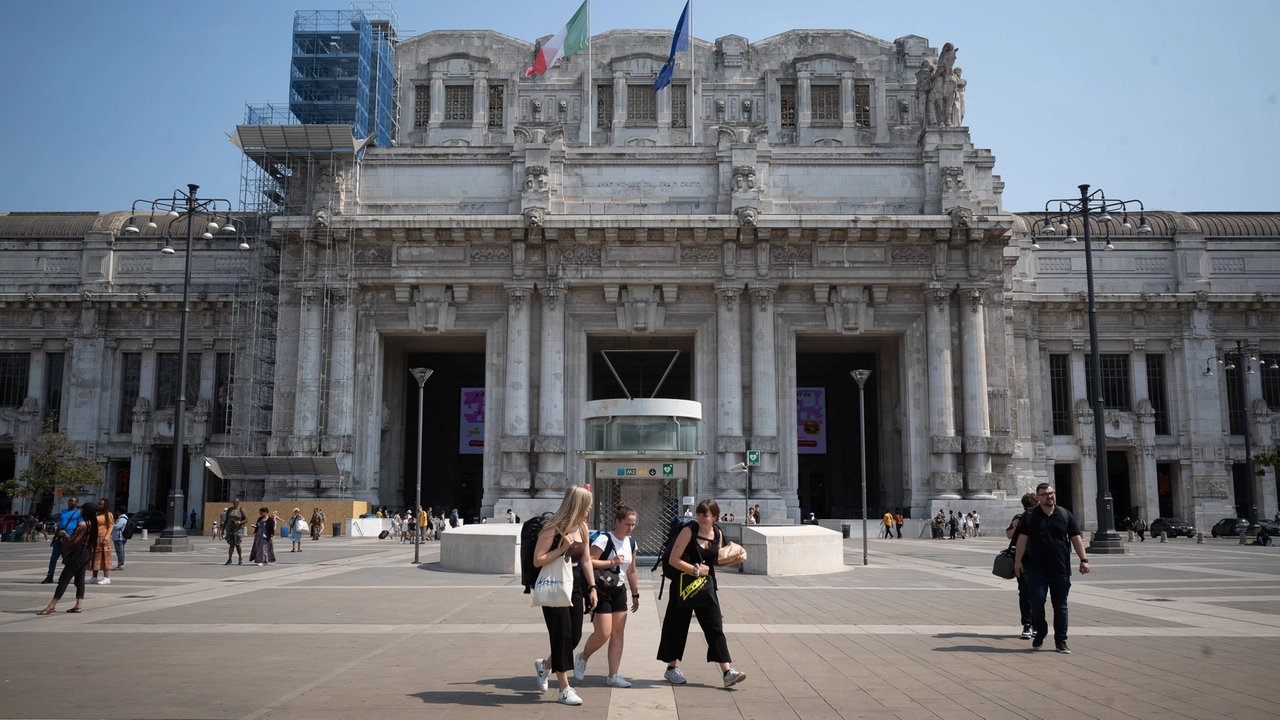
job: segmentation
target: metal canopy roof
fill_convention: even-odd
[[[296,151],[311,152],[356,152],[366,141],[353,137],[350,124],[293,124],[289,125],[238,125],[230,140],[247,153]]]
[[[340,472],[335,458],[323,456],[222,456],[220,457],[206,457],[206,464],[219,478],[237,480],[280,479],[309,480],[340,480]]]

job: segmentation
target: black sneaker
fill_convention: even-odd
[[[1033,635],[1032,629],[1030,624],[1024,624],[1021,635],[1021,639],[1031,639]]]
[[[52,584],[54,581],[52,576],[48,576],[43,581],[42,579],[41,584]]]
[[[1039,650],[1044,646],[1045,637],[1037,635],[1032,640],[1032,650]]]
[[[1071,651],[1064,641],[1064,643],[1056,643],[1056,651],[1061,654],[1071,654]]]

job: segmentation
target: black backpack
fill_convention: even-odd
[[[127,540],[131,539],[135,533],[135,527],[131,519],[127,519],[125,525],[121,530],[121,534],[124,539]]]
[[[520,555],[521,579],[525,594],[530,594],[533,586],[537,581],[541,569],[534,565],[534,558],[537,540],[547,521],[552,517],[552,513],[548,512],[534,516],[522,524],[520,533],[521,545]]]
[[[657,599],[661,599],[666,579],[676,580],[680,577],[681,571],[671,565],[669,560],[672,549],[679,534],[684,528],[689,527],[692,535],[697,536],[697,521],[683,517],[676,517],[671,522],[659,557],[651,569],[655,572],[660,565],[662,569],[662,579]]]

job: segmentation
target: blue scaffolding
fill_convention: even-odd
[[[349,124],[355,136],[363,139],[372,134],[376,145],[390,147],[395,136],[396,103],[393,42],[396,38],[398,19],[393,7],[387,3],[352,4],[351,10],[323,11],[297,11],[293,25],[289,110],[299,124]]]

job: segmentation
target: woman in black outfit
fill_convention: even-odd
[[[80,613],[85,592],[85,572],[92,558],[92,548],[96,548],[98,543],[98,525],[91,514],[81,517],[69,536],[65,529],[59,529],[55,538],[62,543],[61,555],[63,563],[63,568],[57,583],[53,598],[45,608],[36,614],[46,616],[55,612],[57,603],[63,596],[70,582],[74,580],[76,588],[76,605],[66,612],[71,613]]]
[[[664,677],[673,684],[683,684],[687,681],[678,666],[682,659],[692,615],[696,613],[708,646],[707,661],[717,663],[723,675],[724,687],[729,688],[745,679],[745,674],[732,667],[718,602],[714,568],[723,539],[715,523],[720,514],[718,503],[713,499],[705,499],[696,507],[696,523],[691,523],[681,530],[674,543],[669,558],[670,565],[683,573],[710,578],[713,602],[708,606],[692,608],[680,606],[676,589],[672,588],[664,618],[657,658],[668,665]],[[745,553],[725,565],[736,565],[746,560]]]
[[[555,671],[559,687],[558,702],[567,705],[581,705],[582,701],[568,681],[568,673],[574,670],[574,651],[581,639],[584,613],[597,603],[594,573],[590,571],[590,562],[583,563],[584,558],[590,560],[586,550],[590,540],[587,524],[592,503],[592,492],[580,486],[570,486],[565,492],[560,508],[545,524],[538,537],[534,553],[534,565],[540,568],[562,559],[566,554],[574,564],[571,603],[569,607],[542,607],[549,635],[551,653],[547,658],[536,660],[534,664],[540,690],[546,690],[549,673]]]

